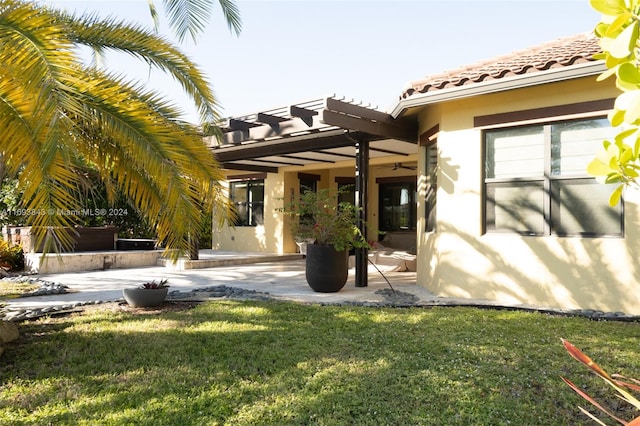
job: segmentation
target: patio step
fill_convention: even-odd
[[[162,254],[162,250],[142,250],[120,251],[110,250],[108,251],[83,252],[59,253],[61,254],[50,253],[45,256],[43,253],[25,253],[25,271],[29,271],[33,273],[46,274],[97,270],[118,269],[136,268],[156,265],[158,260]]]
[[[199,260],[179,259],[175,263],[168,259],[164,258],[159,258],[157,262],[157,266],[163,266],[168,269],[175,270],[199,269],[238,265],[258,263],[287,261],[294,260],[299,260],[303,259],[303,255],[298,253],[292,254],[279,254],[257,253],[229,253],[227,254],[217,254],[213,256],[201,256]]]

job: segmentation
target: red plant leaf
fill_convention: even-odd
[[[612,374],[611,377],[614,378],[614,382],[618,385],[622,387],[626,387],[635,391],[639,391],[640,393],[640,382],[637,380],[632,378],[628,378],[622,375],[618,374]],[[634,383],[627,382],[630,381]],[[624,380],[619,380],[619,379],[623,379]]]
[[[640,390],[640,381],[633,379],[628,379],[622,375],[616,374],[610,375],[603,370],[600,366],[565,339],[561,339],[565,348],[573,358],[586,366],[593,371],[615,389],[619,393],[619,397],[633,405],[639,407],[638,402],[634,396],[624,389]],[[564,382],[570,386],[574,391],[597,408],[621,424],[625,425],[629,424],[633,425],[640,426],[640,417],[635,419],[630,423],[615,416],[606,410],[592,398],[567,379],[562,378]],[[635,383],[630,383],[620,380],[615,380],[613,377],[629,380]],[[583,412],[598,421],[589,413],[580,407]]]
[[[614,382],[614,381],[605,370],[604,370],[596,363],[589,357],[582,352],[568,341],[562,338],[562,342],[565,348],[572,357],[583,364],[589,368],[602,378],[610,382]]]
[[[626,421],[617,417],[608,411],[596,401],[589,395],[583,391],[570,381],[563,377],[561,377],[564,382],[579,395],[601,411],[617,421],[621,424],[626,425],[627,423]]]

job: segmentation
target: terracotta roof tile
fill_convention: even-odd
[[[514,76],[594,61],[593,55],[600,52],[599,40],[591,33],[584,33],[559,39],[526,49],[521,50],[505,55],[429,76],[411,83],[409,87],[401,94],[400,99],[405,99],[415,94],[429,92],[447,88],[473,84],[494,79],[508,78]]]

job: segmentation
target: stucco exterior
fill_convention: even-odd
[[[283,206],[286,199],[299,195],[299,180],[298,173],[305,173],[319,176],[318,188],[326,188],[337,189],[336,178],[353,178],[355,174],[354,161],[345,161],[327,166],[283,167],[276,173],[268,173],[265,179],[264,224],[256,226],[223,226],[213,237],[213,249],[236,251],[253,251],[271,253],[295,253],[298,248],[288,226],[290,219],[279,211]],[[379,239],[378,226],[379,197],[376,179],[388,177],[405,177],[415,179],[416,172],[412,170],[393,170],[394,162],[416,163],[418,159],[417,154],[407,156],[387,156],[383,158],[371,159],[370,164],[369,188],[367,225],[368,225],[368,240],[375,241]],[[226,177],[231,178],[237,173],[229,172]]]
[[[594,76],[579,79],[479,96],[425,106],[412,112],[418,115],[421,133],[438,123],[440,131],[437,136],[438,155],[437,232],[426,233],[424,219],[420,220],[418,228],[418,282],[440,296],[491,299],[499,302],[528,304],[565,308],[586,308],[640,314],[639,270],[634,264],[639,252],[638,227],[640,220],[637,193],[626,191],[624,209],[624,238],[592,238],[545,236],[524,236],[517,234],[495,234],[483,232],[483,156],[482,129],[474,126],[474,117],[613,98],[618,94],[612,82],[596,82]],[[424,217],[424,204],[418,203],[418,219]],[[423,159],[419,164],[419,176],[425,175],[425,164]],[[420,158],[424,158],[425,147],[421,147]],[[582,114],[588,116],[599,112]]]
[[[264,216],[264,223],[257,226],[224,226],[214,232],[212,242],[212,249],[217,250],[240,251],[248,251],[272,253],[291,252],[284,249],[285,245],[282,232],[283,228],[283,215],[276,211],[275,207],[284,196],[287,186],[285,180],[285,173],[281,171],[276,174],[271,174],[265,179]],[[217,218],[214,216],[214,229],[217,229]],[[232,178],[237,174],[232,172],[226,175]],[[225,182],[227,189],[229,184]]]

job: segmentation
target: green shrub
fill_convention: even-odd
[[[0,266],[6,270],[11,271],[22,271],[24,268],[24,256],[21,245],[10,246],[8,242],[0,239]]]

